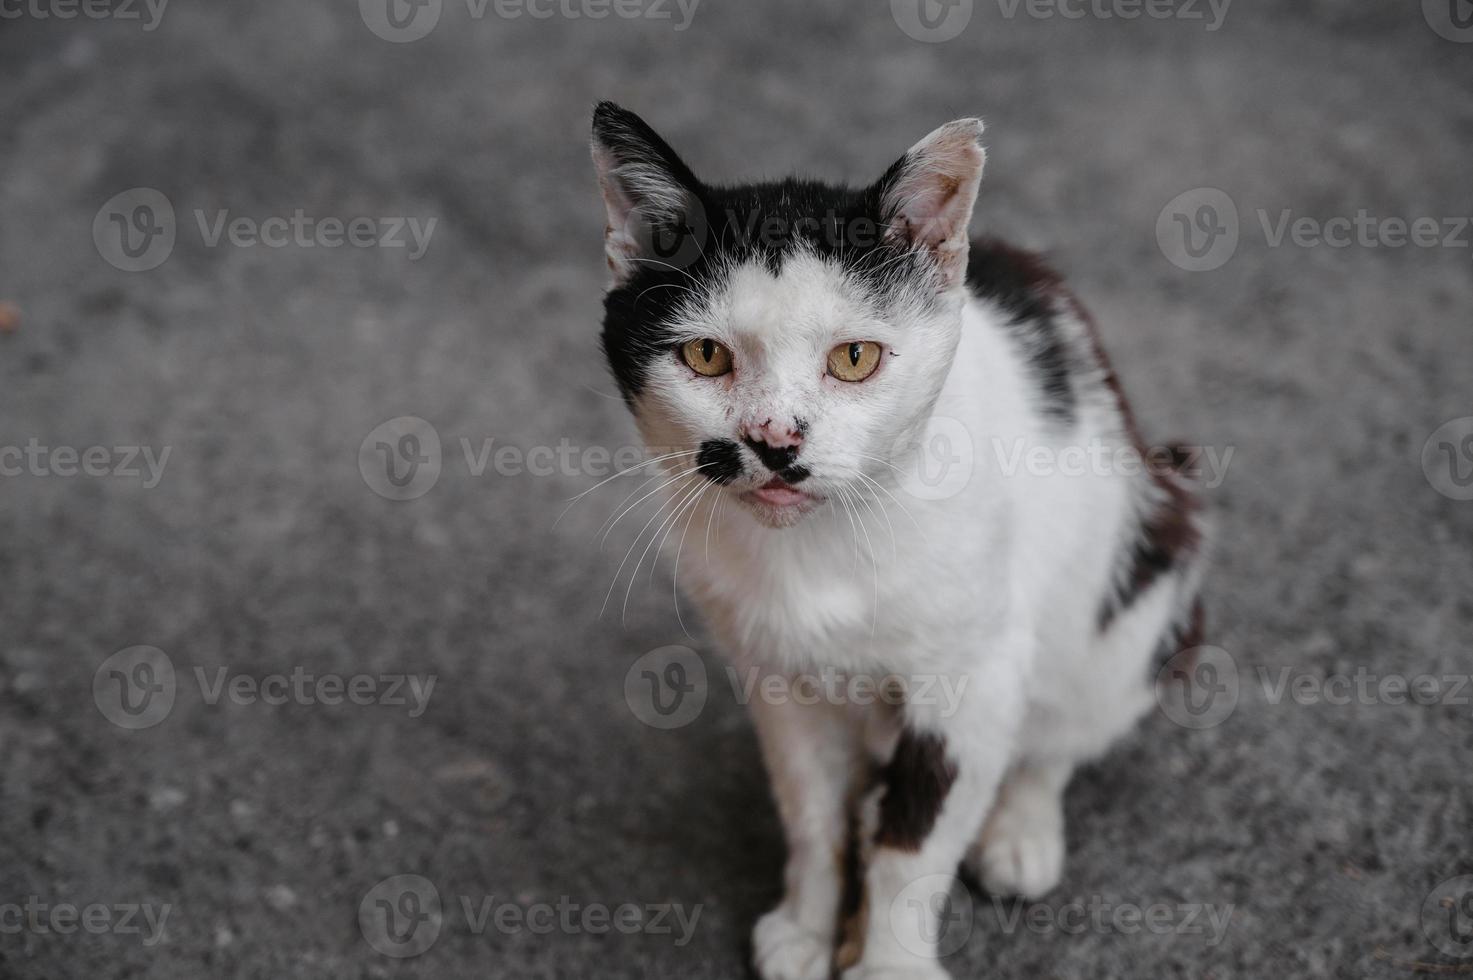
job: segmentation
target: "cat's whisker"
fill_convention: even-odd
[[[873,516],[876,510],[870,504],[871,499],[880,507],[879,516],[883,517],[892,540],[892,560],[898,560],[898,541],[893,526],[881,501],[872,494],[868,495],[859,494],[859,499]]]
[[[691,524],[699,511],[700,503],[707,491],[717,485],[706,480],[697,496],[695,504],[690,509],[686,524],[678,541],[672,576],[672,596],[678,621],[684,634],[689,638],[695,639],[684,623],[680,608],[678,588],[678,577],[684,542],[689,531]],[[714,502],[709,509],[714,513]]]
[[[578,501],[619,477],[643,468],[651,464],[699,454],[699,450],[692,450],[675,453],[664,454],[623,469],[604,479],[590,488],[574,496],[552,524],[554,528],[566,514]]]
[[[706,567],[710,566],[710,555],[711,535],[712,525],[720,506],[724,499],[724,495],[718,495],[711,508],[709,513],[705,536]]]
[[[674,525],[673,524],[667,529],[665,529],[665,537],[660,542],[655,551],[656,557],[662,552],[666,541],[670,533],[672,533]],[[651,567],[648,581],[652,586],[654,576],[659,562],[657,561],[651,563]],[[710,484],[709,481],[703,481],[701,485],[696,488],[697,492],[693,495],[698,498]]]
[[[616,570],[615,575],[607,593],[599,615],[602,618],[615,587],[629,558],[643,537],[645,532],[658,516],[662,514],[673,498],[672,494],[672,498],[662,501],[651,517],[636,535],[620,564]],[[674,479],[690,478],[693,474],[687,473],[682,473]]]
[[[858,520],[859,529],[864,535],[872,567],[874,582],[874,593],[872,610],[871,637],[876,631],[877,622],[879,587],[878,564],[873,543],[862,517],[856,509],[855,515]],[[846,495],[853,492],[845,488]]]
[[[613,521],[604,532],[600,542],[600,549],[605,544],[618,522],[645,500],[689,475],[693,471],[681,471],[673,477],[652,490],[646,493],[616,516]]]
[[[678,519],[688,501],[702,489],[699,483],[691,488],[682,487],[672,498],[678,501],[651,536],[631,573],[621,611],[621,625],[627,625],[627,608],[640,567],[663,529]]]
[[[649,263],[662,266],[685,276],[694,284],[698,287],[704,285],[702,282],[686,270],[670,263],[659,260],[646,257],[636,257],[633,261]]]
[[[925,535],[924,530],[908,509],[883,484],[862,472],[857,472],[856,476],[870,486],[882,493],[900,509],[911,522],[924,541]]]
[[[609,516],[594,533],[593,537],[597,537],[605,532],[610,527],[616,516],[625,505],[639,493],[655,481],[663,478],[669,474],[661,472],[644,480],[633,490],[611,511]]]

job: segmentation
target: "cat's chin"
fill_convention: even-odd
[[[770,499],[770,495],[764,495],[760,490],[740,493],[738,497],[759,523],[772,528],[785,528],[794,526],[823,504],[822,499],[807,493],[802,493],[789,497],[785,495],[778,499]]]

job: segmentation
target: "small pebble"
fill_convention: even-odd
[[[298,901],[295,891],[287,885],[279,884],[267,888],[264,896],[267,904],[277,911],[286,911],[296,906]]]

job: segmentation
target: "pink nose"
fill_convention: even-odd
[[[802,442],[805,425],[800,421],[796,420],[790,425],[775,423],[773,419],[767,418],[759,424],[744,423],[741,428],[742,437],[749,441],[763,443],[774,448],[798,447]]]

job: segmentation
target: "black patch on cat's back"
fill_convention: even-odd
[[[1067,310],[1068,298],[1061,277],[1036,254],[992,238],[980,238],[971,243],[966,281],[973,294],[994,304],[1007,315],[1006,325],[1022,348],[1042,398],[1042,410],[1051,419],[1066,425],[1074,423],[1078,398],[1073,385],[1073,356],[1058,321]]]

